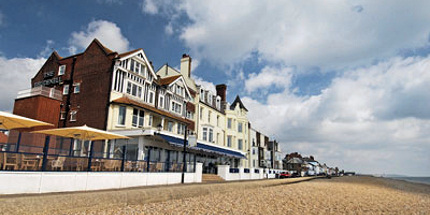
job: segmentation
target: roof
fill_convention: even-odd
[[[92,41],[95,42],[103,49],[104,52],[105,50],[106,54],[110,54],[115,52],[110,49],[106,47],[96,38]]]
[[[189,123],[187,120],[180,117],[174,115],[170,113],[156,108],[149,105],[138,102],[134,100],[130,99],[126,97],[121,97],[121,98],[113,100],[112,103],[116,103],[121,104],[131,105],[143,108],[153,112],[170,118],[189,124]]]
[[[128,55],[138,52],[144,49],[140,48],[138,49],[137,49],[130,51],[119,54],[119,58],[121,58]]]
[[[299,164],[303,163],[302,159],[295,157],[287,161],[287,163],[294,163]]]
[[[242,102],[238,94],[237,96],[233,103],[231,104],[230,109],[233,110],[235,110],[233,109],[237,106],[235,105],[238,104],[241,106],[239,107],[247,111],[248,111],[247,109]]]
[[[180,77],[182,76],[180,75],[175,75],[177,76],[172,76],[165,78],[160,79],[159,83],[161,84],[159,85],[168,85],[170,84]]]

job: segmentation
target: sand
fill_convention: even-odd
[[[270,180],[251,182],[228,183],[200,186],[201,190],[205,190],[205,186],[217,187],[207,192],[195,192],[196,197],[181,198],[178,194],[177,199],[141,203],[109,206],[103,205],[103,207],[98,206],[61,210],[60,214],[430,214],[430,186],[388,179],[369,177],[341,177],[329,179],[319,179],[303,182],[286,184],[280,180]],[[192,190],[193,186],[178,186],[178,189],[187,188]]]

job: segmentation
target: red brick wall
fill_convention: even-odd
[[[68,57],[59,59],[55,54],[52,55],[32,80],[32,87],[35,83],[44,80],[43,74],[53,70],[55,74],[54,78],[58,77],[58,70],[61,65],[66,65],[66,73],[61,76],[62,82],[56,85],[50,86],[63,92],[63,87],[68,84],[70,88],[69,95],[63,95],[62,107],[61,111],[66,111],[68,96],[70,96],[69,112],[66,116],[65,127],[86,125],[100,129],[106,129],[107,111],[107,106],[109,102],[110,83],[112,78],[113,60],[115,53],[111,54],[105,53],[102,47],[97,42],[93,41],[83,53]],[[73,83],[80,83],[80,93],[73,94]],[[70,121],[70,115],[71,111],[77,111],[76,121]],[[71,76],[74,58],[76,58],[74,69],[73,80]],[[64,120],[60,120],[59,127],[63,127]]]
[[[80,93],[77,94],[71,93],[70,104],[70,110],[77,110],[77,121],[75,122],[67,121],[66,126],[77,126],[86,124],[86,125],[100,129],[106,129],[107,113],[107,108],[109,101],[110,84],[112,76],[113,64],[113,55],[106,56],[102,49],[95,43],[92,43],[83,54],[77,57],[75,67],[73,82],[76,83],[80,83]]]
[[[58,127],[61,101],[56,100],[42,96],[35,96],[21,99],[16,99],[15,101],[13,113],[22,116],[46,122],[50,123],[54,125],[54,127],[46,126],[35,127],[27,129],[17,129],[11,131],[7,143],[17,143],[19,131],[22,133],[21,138],[20,145],[25,146],[36,146],[40,148],[35,148],[21,147],[21,151],[39,153],[43,152],[41,147],[44,147],[45,135],[41,134],[33,134],[28,132],[46,129],[50,129]],[[55,147],[55,138],[52,138],[50,142],[51,143],[51,147]]]

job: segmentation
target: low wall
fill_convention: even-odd
[[[223,179],[227,181],[244,180],[254,180],[272,178],[276,178],[276,174],[285,171],[285,170],[270,169],[256,168],[249,168],[249,173],[245,173],[243,167],[239,167],[239,172],[237,173],[230,173],[230,166],[228,165],[218,165],[217,168],[218,176],[222,177]],[[259,173],[255,173],[255,169],[259,169]]]
[[[124,188],[144,186],[176,184],[181,183],[182,173],[162,172],[158,173],[154,172],[149,173],[131,172],[29,172],[7,171],[2,171],[0,174],[0,194],[13,194],[36,193],[66,192],[73,191],[83,191]],[[185,173],[185,183],[200,183],[202,179],[202,163],[196,163],[196,173]]]

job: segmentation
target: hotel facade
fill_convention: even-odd
[[[128,136],[130,140],[112,141],[100,141],[94,145],[97,156],[108,158],[118,158],[125,153],[128,159],[145,160],[170,163],[183,162],[183,147],[185,134],[194,136],[197,140],[195,145],[188,145],[187,149],[186,162],[193,163],[198,162],[203,163],[203,173],[216,173],[216,166],[220,164],[228,164],[232,167],[257,168],[283,168],[278,165],[277,156],[267,157],[267,150],[280,153],[279,146],[269,145],[269,138],[252,128],[247,116],[248,111],[238,95],[230,105],[226,100],[227,86],[222,84],[216,86],[216,92],[196,84],[191,77],[191,56],[182,55],[179,71],[167,64],[155,71],[142,48],[123,53],[118,53],[107,48],[95,38],[84,52],[63,58],[54,51],[31,81],[31,89],[20,93],[15,102],[13,113],[51,123],[58,127],[67,127],[84,125]],[[73,155],[84,156],[88,154],[88,143],[75,140],[71,145]],[[60,150],[69,151],[64,145],[55,143]]]

